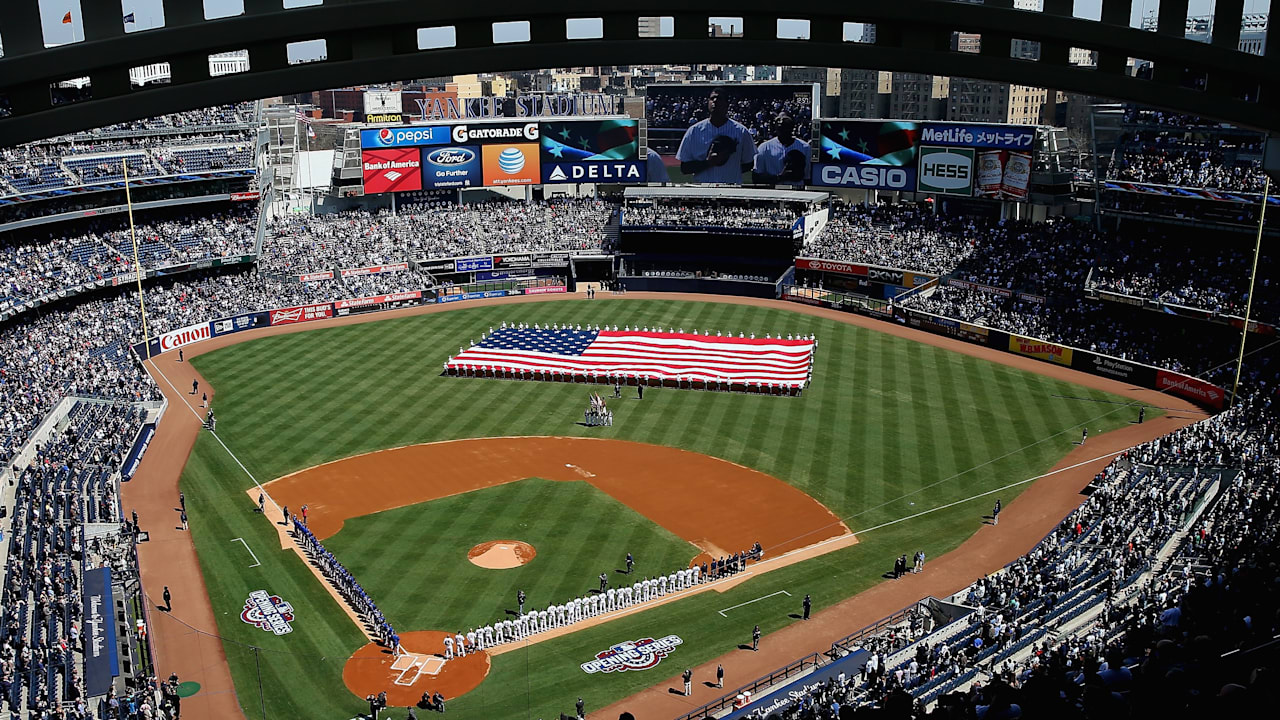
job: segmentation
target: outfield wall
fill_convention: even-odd
[[[784,289],[781,298],[790,301],[865,315],[883,320],[891,320],[900,324],[1008,353],[1020,355],[1090,374],[1114,379],[1178,396],[1212,411],[1222,411],[1227,403],[1227,390],[1195,377],[1115,357],[940,316],[891,304],[870,306],[856,297],[792,286]]]

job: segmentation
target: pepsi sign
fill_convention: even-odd
[[[475,147],[449,145],[451,146],[422,150],[422,166],[423,188],[430,189],[480,187],[483,183],[481,158],[479,149]]]
[[[361,148],[384,148],[435,145],[442,145],[449,142],[449,126],[401,126],[361,130]]]

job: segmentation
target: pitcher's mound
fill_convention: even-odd
[[[446,703],[474,689],[486,676],[490,667],[490,656],[483,650],[444,661],[444,639],[449,633],[434,631],[407,632],[400,638],[405,654],[397,658],[386,648],[374,643],[369,643],[354,653],[345,664],[343,674],[344,685],[357,697],[363,699],[368,695],[386,691],[389,705],[403,707],[419,704],[423,692],[439,692],[445,696]]]
[[[536,555],[536,551],[533,546],[523,542],[512,540],[500,540],[483,543],[472,547],[468,553],[468,559],[477,566],[488,569],[506,569],[518,567],[531,562]]]

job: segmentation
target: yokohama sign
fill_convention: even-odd
[[[864,265],[828,260],[804,258],[797,258],[795,265],[797,269],[827,272],[832,272],[849,275],[868,276],[868,267]]]
[[[319,320],[333,317],[333,305],[329,303],[278,309],[270,311],[270,325],[274,326]]]
[[[211,338],[210,324],[208,322],[189,326],[159,336],[159,349],[162,353]]]
[[[1221,388],[1196,378],[1178,374],[1163,370],[1158,370],[1156,378],[1156,390],[1167,390],[1173,394],[1193,401],[1198,404],[1220,410],[1224,407],[1225,391]]]

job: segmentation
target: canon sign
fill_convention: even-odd
[[[514,140],[524,140],[537,141],[540,136],[538,123],[534,122],[521,125],[512,125],[502,124],[473,126],[463,125],[457,125],[452,128],[452,138],[454,143],[481,142],[498,142]]]
[[[165,352],[207,339],[211,337],[211,330],[208,322],[189,326],[162,335],[159,339],[160,352]]]

